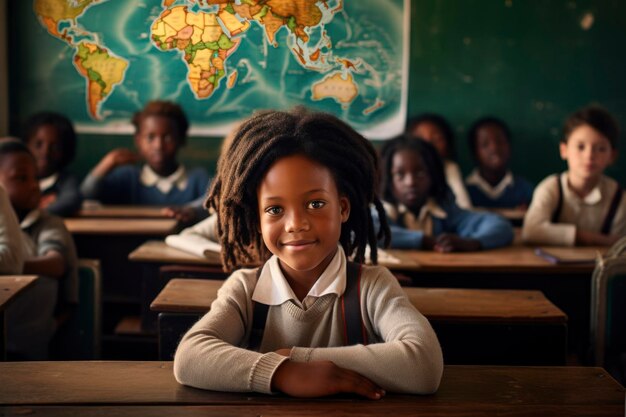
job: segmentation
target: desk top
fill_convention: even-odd
[[[449,289],[445,288],[423,288],[403,287],[413,305],[430,320],[462,322],[521,323],[525,322],[538,323],[566,323],[567,319],[566,315],[549,301],[540,291],[526,290]],[[216,298],[223,281],[198,279],[171,279],[151,304],[151,309],[160,312],[168,312],[205,313]]]
[[[126,218],[122,219],[104,218],[65,218],[64,222],[70,233],[84,235],[108,235],[112,236],[129,235],[134,235],[165,236],[176,232],[177,223],[176,219],[136,219]]]
[[[454,272],[524,273],[535,274],[560,274],[592,272],[595,265],[591,263],[581,264],[554,264],[535,254],[535,247],[515,245],[497,249],[473,252],[440,253],[429,251],[407,250],[384,250],[388,255],[380,264],[385,266],[392,270],[404,270],[408,271],[445,273]],[[169,247],[162,241],[147,241],[129,254],[130,261],[156,263],[180,263],[208,265],[221,265],[218,254],[213,258],[203,258]],[[606,252],[607,247],[574,247],[572,248],[559,248],[559,250],[571,252],[572,256],[588,257],[590,251]]]
[[[0,406],[59,406],[63,405],[134,406],[123,409],[126,415],[145,415],[138,406],[186,406],[177,408],[167,408],[168,412],[158,415],[170,415],[170,409],[180,415],[200,415],[184,409],[190,406],[202,406],[213,415],[260,415],[337,415],[415,415],[416,410],[433,415],[472,415],[498,412],[509,415],[624,415],[624,389],[601,368],[581,367],[534,367],[446,366],[440,388],[436,394],[425,396],[388,394],[382,401],[370,401],[348,396],[312,400],[250,393],[226,393],[200,390],[180,385],[174,379],[171,362],[0,362]],[[98,411],[95,407],[89,411],[95,415]]]
[[[153,206],[116,205],[88,205],[90,206],[85,206],[77,213],[76,217],[81,218],[141,218],[145,219],[154,218],[168,218],[163,212],[163,207]]]
[[[0,311],[4,309],[17,296],[24,290],[33,284],[37,280],[37,276],[25,275],[21,275],[17,276],[0,276]]]

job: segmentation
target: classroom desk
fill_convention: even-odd
[[[170,218],[162,212],[164,207],[125,205],[88,205],[90,206],[85,206],[77,213],[75,217],[84,218],[138,218],[142,219],[161,218]]]
[[[541,365],[565,365],[567,341],[567,316],[544,297],[540,291],[431,288],[402,287],[414,306],[428,318],[436,331],[442,345],[445,363],[476,364]],[[203,279],[171,279],[151,304],[151,309],[159,313],[159,343],[160,359],[167,360],[171,359],[179,340],[190,326],[209,310],[223,281]],[[465,343],[471,339],[473,344]]]
[[[155,236],[165,236],[176,232],[177,220],[168,218],[156,219],[111,218],[65,218],[64,222],[69,232],[75,235],[86,235],[123,236],[132,235]]]
[[[37,280],[37,276],[25,275],[19,275],[17,276],[11,275],[0,276],[0,360],[4,360],[6,357],[6,327],[5,310],[16,297],[33,284]]]
[[[439,390],[433,395],[411,395],[389,394],[380,401],[371,401],[348,395],[342,395],[318,399],[301,399],[278,395],[267,395],[252,393],[228,393],[200,390],[180,385],[174,379],[171,362],[10,362],[0,364],[0,415],[71,415],[92,416],[112,415],[135,416],[153,415],[196,416],[256,416],[261,415],[290,416],[353,415],[376,416],[384,415],[403,416],[467,416],[490,415],[529,416],[624,416],[624,389],[602,368],[567,367],[524,367],[446,366]]]
[[[590,281],[594,263],[576,264],[554,264],[535,254],[535,248],[517,243],[513,246],[483,251],[471,252],[440,253],[429,251],[407,250],[385,250],[396,261],[380,262],[400,277],[408,277],[412,286],[423,287],[477,288],[498,289],[525,289],[542,291],[546,297],[566,313],[569,319],[568,324],[569,350],[581,357],[586,353],[589,339]],[[219,265],[219,258],[201,258],[170,247],[161,241],[148,241],[129,254],[130,261],[144,263],[146,276],[157,277],[158,265],[177,263],[181,264],[214,266]],[[567,248],[584,258],[597,251],[604,253],[607,248],[603,247]]]
[[[493,213],[498,214],[503,217],[510,221],[513,226],[517,227],[521,227],[523,224],[523,220],[527,210],[518,208],[495,208],[479,207],[475,207],[471,210],[478,211],[489,212]]]

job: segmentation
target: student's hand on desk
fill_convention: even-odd
[[[480,242],[474,239],[465,239],[455,234],[445,233],[440,235],[435,238],[435,244],[433,250],[444,253],[456,251],[475,251],[480,250],[481,246]]]
[[[113,169],[119,166],[129,164],[134,164],[140,160],[140,156],[132,150],[125,148],[116,148],[105,155],[95,168],[94,167],[93,173],[98,176],[104,176]]]
[[[163,214],[169,217],[174,218],[180,222],[185,223],[189,223],[193,222],[196,218],[196,210],[191,207],[175,207],[167,207],[162,210]]]
[[[620,237],[616,235],[605,235],[601,233],[594,232],[576,229],[575,244],[581,246],[610,246],[614,244]]]
[[[367,378],[353,371],[339,367],[330,361],[298,362],[287,360],[282,363],[275,372],[272,381],[272,389],[296,397],[319,397],[343,393],[354,393],[370,399],[376,400],[381,398],[385,395],[384,391]]]

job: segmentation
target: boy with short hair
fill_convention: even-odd
[[[23,273],[36,275],[40,278],[24,295],[11,304],[7,310],[7,352],[12,359],[42,360],[47,358],[49,342],[55,330],[54,312],[61,303],[76,303],[78,297],[77,274],[77,257],[74,243],[61,218],[57,217],[37,208],[41,195],[38,182],[36,161],[24,143],[12,141],[0,143],[0,183],[6,191],[20,223],[25,256]]]
[[[568,246],[581,245],[612,245],[621,237],[626,235],[626,199],[620,185],[614,180],[604,175],[604,170],[616,159],[619,129],[615,120],[605,109],[595,106],[589,106],[574,113],[565,121],[563,137],[560,144],[561,158],[567,161],[568,171],[550,176],[542,181],[536,188],[531,204],[525,216],[522,234],[523,241],[539,244]]]

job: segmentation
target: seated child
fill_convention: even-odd
[[[18,221],[8,196],[4,189],[0,184],[0,275],[21,274],[23,269],[23,264],[24,258],[21,232]]]
[[[6,314],[7,325],[7,353],[15,359],[46,359],[49,342],[55,329],[54,313],[56,307],[62,303],[75,303],[77,299],[77,256],[72,238],[65,227],[62,219],[38,209],[40,195],[36,161],[26,146],[20,142],[9,141],[0,143],[0,183],[6,190],[14,210],[21,224],[25,256],[23,274],[39,275],[38,279],[32,287],[8,307]]]
[[[581,245],[612,245],[621,237],[626,236],[626,199],[620,185],[614,180],[604,175],[604,170],[616,159],[619,134],[619,129],[615,119],[604,109],[593,105],[574,112],[566,121],[560,145],[560,157],[567,161],[568,171],[547,177],[537,186],[530,206],[525,216],[522,232],[522,237],[525,242],[540,244],[568,246]]]
[[[382,194],[386,201],[385,209],[392,226],[391,248],[433,250],[442,252],[461,251],[473,251],[498,247],[510,244],[513,238],[513,229],[509,222],[498,215],[487,213],[479,213],[459,208],[446,183],[442,162],[434,146],[420,139],[410,138],[405,135],[394,138],[386,143],[382,150],[382,171],[383,175]]]
[[[473,206],[491,208],[527,208],[531,200],[533,191],[533,185],[525,179],[512,173],[509,167],[511,152],[511,139],[509,127],[502,121],[493,117],[487,117],[478,120],[473,124],[468,133],[468,143],[472,156],[478,165],[466,179],[466,184]]]
[[[31,116],[26,123],[23,140],[34,156],[37,164],[39,182],[42,195],[39,207],[59,216],[71,216],[80,209],[82,202],[82,196],[79,189],[79,181],[66,169],[75,157],[77,139],[71,121],[61,114],[49,112],[42,112]]]
[[[190,222],[207,216],[202,205],[209,181],[208,173],[202,167],[189,170],[177,162],[177,151],[185,144],[188,121],[180,106],[167,101],[152,101],[141,111],[135,114],[132,120],[136,130],[134,138],[138,154],[128,149],[122,148],[114,149],[103,158],[83,181],[81,188],[85,198],[98,200],[105,204],[120,204],[172,206],[165,210],[167,214],[184,222]],[[142,167],[135,165],[141,158],[146,162]]]
[[[377,239],[367,207],[372,203],[382,213],[382,206],[375,193],[377,164],[375,151],[371,144],[346,124],[331,115],[297,109],[290,112],[268,111],[257,113],[239,127],[227,152],[220,156],[217,173],[206,203],[216,211],[224,265],[229,269],[255,259],[266,261],[261,268],[237,270],[226,280],[209,312],[186,333],[179,346],[174,361],[175,378],[183,384],[211,390],[268,393],[279,392],[298,397],[316,397],[345,392],[379,400],[387,391],[407,393],[432,393],[438,388],[442,372],[442,354],[436,336],[428,322],[411,304],[393,275],[384,267],[362,265],[348,261],[351,257],[363,263],[366,246],[372,247],[371,256],[375,264]],[[389,231],[384,221],[379,238],[386,238]]]
[[[446,180],[456,199],[456,203],[460,208],[470,209],[472,205],[470,198],[465,187],[460,169],[456,161],[456,153],[454,143],[454,134],[452,129],[448,122],[441,116],[436,114],[423,114],[408,121],[407,127],[407,131],[410,136],[416,138],[420,138],[432,144],[439,154],[443,161]]]

